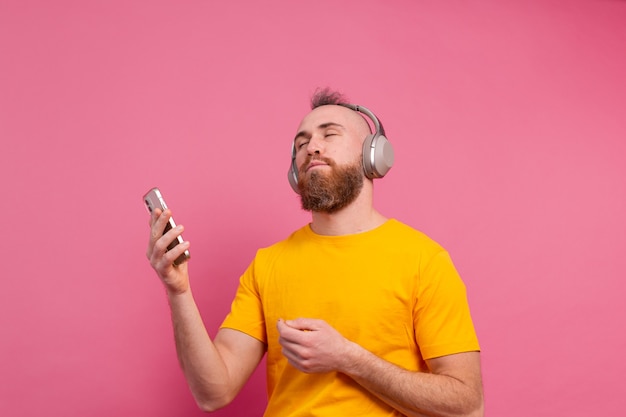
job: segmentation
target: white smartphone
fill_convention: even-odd
[[[150,214],[157,208],[161,209],[163,211],[168,208],[159,189],[155,187],[146,193],[143,198],[145,206]],[[190,258],[190,252],[187,250],[177,258],[174,262],[175,265],[179,265],[186,261]],[[182,236],[178,236],[176,240],[175,238],[167,248],[168,251],[172,249],[177,245],[184,242]],[[173,218],[171,217],[162,234],[164,234],[176,226]]]

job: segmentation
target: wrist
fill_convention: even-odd
[[[165,285],[165,289],[167,296],[169,299],[178,298],[182,297],[188,294],[191,294],[191,289],[188,283],[184,284],[186,285],[179,285],[175,286],[171,285]]]
[[[346,347],[342,356],[342,365],[340,371],[345,374],[350,376],[358,374],[358,370],[361,366],[362,361],[365,359],[365,356],[368,352],[362,347],[356,343],[348,340],[346,344]]]

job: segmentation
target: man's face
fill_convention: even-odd
[[[347,206],[357,198],[363,186],[364,176],[362,164],[362,141],[369,132],[369,127],[363,118],[352,110],[339,106],[323,106],[314,110],[303,119],[295,139],[296,153],[296,165],[298,169],[298,184],[303,209],[311,211],[333,213]]]

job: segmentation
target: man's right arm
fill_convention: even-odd
[[[260,341],[239,331],[228,329],[220,329],[213,342],[208,334],[190,289],[187,262],[177,266],[172,263],[189,247],[189,242],[183,242],[167,252],[167,246],[178,236],[182,234],[183,227],[179,226],[162,235],[165,225],[171,216],[171,212],[167,210],[163,213],[157,208],[150,219],[151,233],[146,255],[166,289],[170,306],[177,352],[180,364],[198,406],[204,411],[213,411],[230,403],[243,386],[264,355],[265,345]]]
[[[179,362],[198,406],[205,411],[214,411],[230,403],[235,397],[257,366],[265,353],[265,345],[260,341],[244,333],[230,329],[220,329],[213,341],[210,339],[190,290],[180,294],[168,294],[172,317],[176,346]]]

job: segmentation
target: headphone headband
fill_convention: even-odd
[[[381,122],[378,119],[370,110],[363,106],[345,103],[339,103],[338,105],[345,107],[357,112],[364,114],[373,122],[375,130],[375,134],[381,135],[385,136],[385,132]]]

